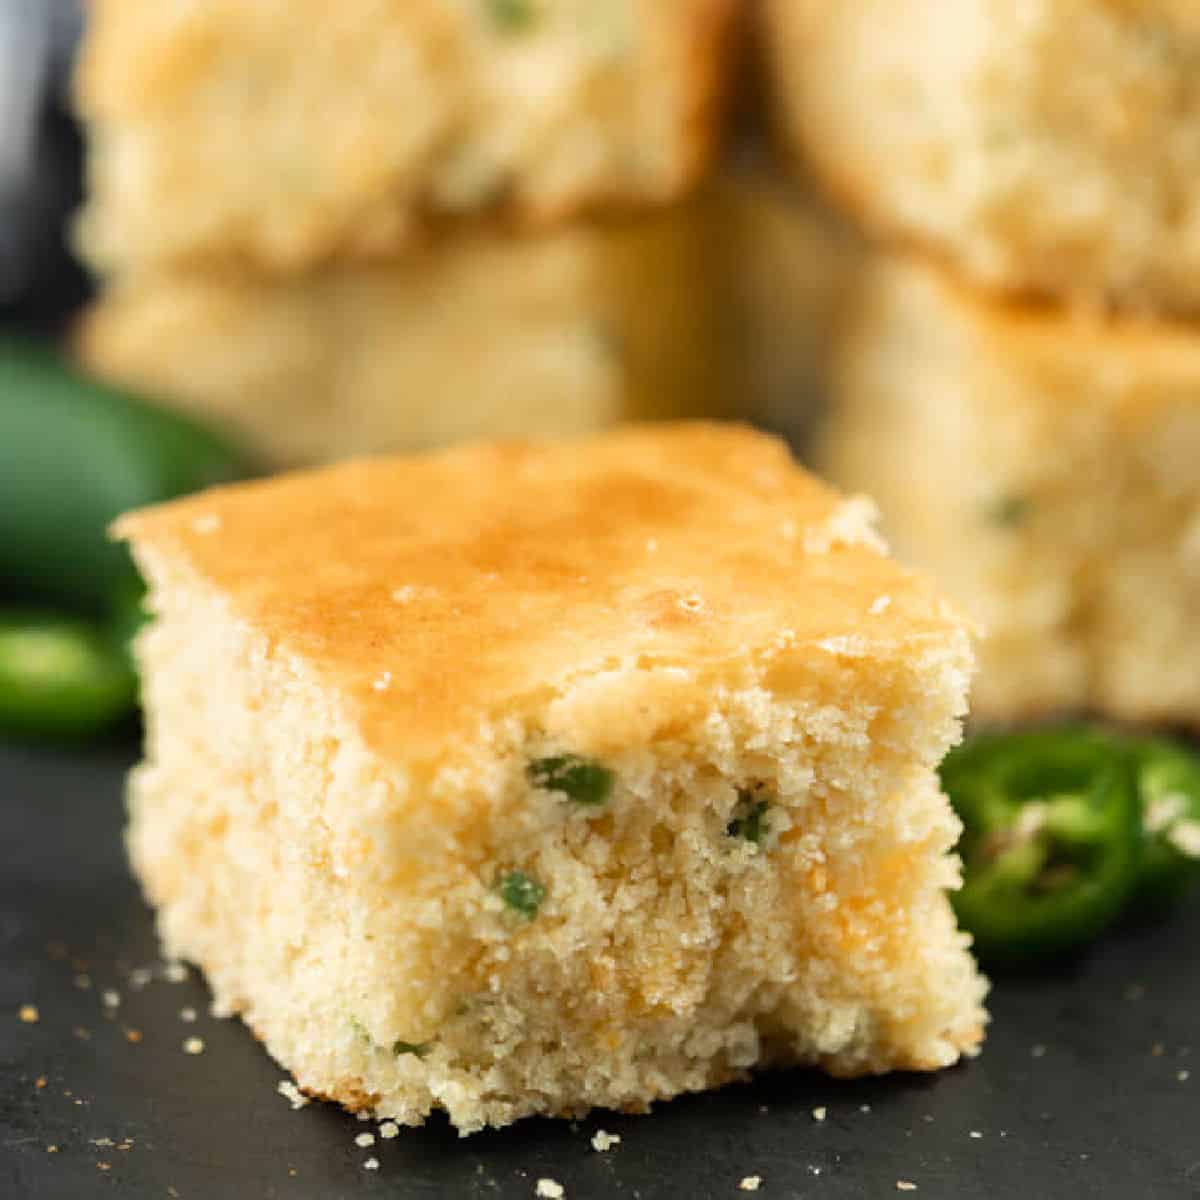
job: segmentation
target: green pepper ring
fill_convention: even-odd
[[[1019,734],[983,736],[952,752],[943,763],[941,780],[965,826],[960,849],[964,862],[964,886],[951,898],[962,926],[972,933],[979,956],[992,965],[1015,966],[1059,956],[1083,947],[1114,922],[1137,887],[1142,854],[1141,809],[1132,759],[1104,737],[1084,731],[1056,729]],[[1040,892],[1005,879],[987,853],[988,839],[1010,835],[1019,813],[1034,801],[1064,797],[1087,823],[1084,840],[1090,843],[1084,865],[1070,868],[1077,877],[1056,889]]]
[[[1133,744],[1131,751],[1135,761],[1140,792],[1145,811],[1141,876],[1132,903],[1136,910],[1146,915],[1160,913],[1178,901],[1200,877],[1200,859],[1185,855],[1154,827],[1153,805],[1169,791],[1180,797],[1183,808],[1181,816],[1192,822],[1200,823],[1200,761],[1194,753],[1161,739],[1148,739]]]

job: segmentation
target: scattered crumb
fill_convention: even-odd
[[[310,1102],[309,1098],[303,1094],[296,1084],[291,1079],[286,1079],[279,1082],[277,1086],[277,1092],[289,1100],[292,1110],[299,1110]]]
[[[21,1006],[18,1012],[19,1020],[24,1023],[31,1024],[36,1023],[40,1020],[40,1016],[38,1008],[32,1004],[26,1004]]]
[[[193,520],[192,527],[196,533],[205,535],[217,532],[221,527],[221,519],[219,515],[212,513],[200,515]]]
[[[88,1028],[80,1026],[76,1026],[72,1028],[72,1035],[83,1042],[91,1039],[92,1033]]]
[[[1151,1047],[1150,1052],[1152,1056],[1157,1057],[1163,1056],[1165,1049],[1164,1043],[1156,1042]]]
[[[106,1137],[96,1138],[90,1139],[92,1145],[101,1148],[107,1148],[115,1146],[113,1139]]]
[[[813,1108],[811,1114],[814,1121],[821,1122],[825,1121],[827,1114],[827,1106],[819,1106]]]
[[[769,1113],[769,1106],[765,1105],[759,1105],[759,1113],[765,1115]]]
[[[563,1186],[555,1180],[548,1178],[541,1178],[536,1181],[535,1196],[549,1200],[560,1200],[565,1194]]]
[[[90,976],[85,973],[79,973],[74,976],[73,981],[73,986],[80,990],[87,990],[91,988],[92,982]]]
[[[115,1009],[120,1006],[121,998],[118,992],[114,989],[109,988],[104,990],[101,995],[101,999],[103,1006],[107,1009]]]
[[[46,1152],[51,1154],[59,1152],[59,1146],[56,1144],[50,1144],[46,1146]]]
[[[616,1134],[611,1134],[601,1129],[596,1131],[591,1140],[591,1144],[594,1150],[602,1153],[607,1151],[613,1146],[621,1143],[621,1136]]]
[[[755,1175],[745,1176],[740,1182],[738,1186],[741,1191],[752,1192],[758,1191],[762,1182],[761,1176]]]
[[[106,1161],[97,1161],[96,1166],[100,1171],[105,1172],[111,1170],[111,1164]]]
[[[184,1052],[190,1055],[197,1055],[203,1053],[205,1046],[204,1041],[198,1037],[193,1037],[186,1039],[183,1043],[183,1048]]]
[[[1031,1048],[1030,1053],[1033,1058],[1042,1058],[1047,1052],[1047,1047],[1043,1044],[1038,1043],[1033,1045]]]
[[[139,1029],[128,1027],[124,1030],[124,1035],[127,1041],[132,1044],[139,1044],[143,1039],[143,1034]]]
[[[363,1132],[356,1136],[354,1140],[356,1145],[361,1148],[366,1148],[375,1144],[375,1136],[369,1132]]]
[[[934,1118],[933,1114],[928,1113],[923,1115],[922,1120],[927,1123],[934,1123]]]
[[[1180,1082],[1186,1082],[1190,1077],[1190,1072],[1187,1070],[1181,1070],[1177,1072],[1176,1078]]]
[[[288,1176],[293,1178],[297,1176],[297,1170],[293,1167],[288,1167]]]
[[[366,1110],[360,1110],[355,1113],[355,1118],[360,1122],[365,1122],[372,1119],[372,1115],[370,1111]]]
[[[396,1138],[399,1133],[399,1126],[393,1121],[384,1121],[379,1128],[379,1136],[387,1141]]]
[[[152,969],[145,967],[140,967],[132,970],[129,977],[129,986],[135,990],[140,990],[150,983],[153,977]]]
[[[39,1076],[35,1081],[35,1088],[39,1090],[44,1089],[47,1085],[47,1078],[44,1076]]]
[[[970,1130],[969,1133],[969,1137],[973,1139],[981,1139],[983,1136],[982,1132],[977,1130]]]
[[[166,980],[172,983],[184,983],[188,978],[188,969],[182,962],[173,961],[166,964],[163,973]]]
[[[911,1181],[905,1180],[896,1180],[896,1189],[900,1191],[911,1192],[917,1190],[917,1185]]]
[[[197,1012],[195,1008],[190,1006],[185,1006],[179,1012],[179,1016],[180,1020],[186,1023],[194,1023],[197,1019]]]
[[[380,1166],[379,1160],[375,1157],[368,1157],[363,1163],[363,1169],[369,1171],[377,1171]]]
[[[871,1112],[871,1105],[865,1103],[860,1106],[860,1112],[865,1114]]]

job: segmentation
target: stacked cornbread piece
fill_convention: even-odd
[[[595,1104],[639,1112],[658,1099],[723,1083],[761,1064],[811,1064],[842,1074],[945,1067],[980,1044],[985,990],[947,903],[959,826],[938,786],[936,766],[957,737],[973,663],[968,629],[929,582],[887,559],[871,527],[871,505],[841,497],[795,467],[781,443],[737,426],[658,424],[565,441],[476,444],[419,457],[369,459],[200,494],[118,522],[148,581],[155,620],[138,641],[147,716],[146,758],[131,780],[129,848],[170,952],[202,965],[222,1010],[240,1013],[305,1090],[411,1124],[440,1107],[463,1133],[530,1114],[579,1114]]]
[[[102,374],[234,428],[275,465],[317,462],[359,452],[428,446],[469,434],[586,431],[628,416],[659,416],[708,407],[716,388],[703,352],[715,344],[707,290],[693,279],[694,247],[707,243],[703,209],[679,203],[701,180],[717,146],[738,7],[736,0],[277,0],[164,6],[155,0],[99,0],[91,4],[76,93],[89,144],[89,198],[78,225],[78,243],[105,287],[78,340],[84,362]]]
[[[1200,387],[1200,10],[1184,0],[868,0],[854,4],[767,0],[766,17],[783,133],[845,207],[883,243],[840,349],[824,462],[836,481],[875,494],[897,550],[932,569],[986,629],[972,711],[1001,720],[1063,709],[1093,709],[1120,719],[1200,723]]]

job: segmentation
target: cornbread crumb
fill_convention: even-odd
[[[591,1140],[591,1145],[595,1151],[603,1153],[621,1142],[621,1136],[616,1134],[612,1134],[602,1129],[596,1131]]]
[[[380,1165],[378,1158],[374,1157],[369,1157],[362,1164],[364,1170],[371,1171],[376,1171],[379,1169]]]
[[[566,1194],[563,1186],[558,1182],[549,1178],[539,1178],[535,1187],[535,1195],[546,1200],[560,1200]]]
[[[1032,1057],[1036,1058],[1040,1058],[1045,1056],[1047,1052],[1047,1046],[1039,1043],[1032,1046],[1030,1052]]]
[[[1176,1077],[1179,1082],[1186,1082],[1190,1077],[1190,1071],[1185,1069],[1178,1071]]]
[[[361,1148],[366,1148],[375,1144],[375,1136],[368,1132],[364,1132],[357,1135],[354,1140],[356,1145]]]
[[[295,1083],[289,1079],[279,1081],[276,1091],[288,1100],[293,1110],[298,1110],[306,1106],[310,1101],[309,1097],[303,1094]]]
[[[28,1024],[37,1023],[40,1019],[39,1009],[34,1004],[26,1004],[21,1006],[18,1012],[19,1020]]]
[[[138,1028],[125,1028],[124,1035],[127,1041],[132,1044],[139,1044],[143,1039],[143,1034]]]
[[[194,1023],[198,1018],[197,1010],[191,1006],[185,1006],[179,1010],[179,1017],[182,1022],[187,1023]]]
[[[738,1185],[740,1190],[748,1192],[755,1192],[759,1190],[762,1182],[761,1176],[757,1175],[750,1175],[742,1178]]]
[[[397,1124],[393,1121],[384,1121],[379,1128],[379,1133],[380,1137],[386,1140],[394,1139],[398,1136],[399,1128]]]
[[[866,1114],[871,1113],[871,1106],[868,1102],[860,1105],[860,1112]]]
[[[970,1130],[969,1133],[969,1137],[973,1139],[981,1139],[983,1136],[982,1132],[977,1130]]]
[[[44,1076],[39,1076],[35,1081],[35,1088],[39,1090],[44,1089],[47,1085],[47,1078]]]
[[[655,1101],[742,1078],[756,1065],[815,1064],[844,1075],[945,1067],[981,1042],[984,989],[944,893],[956,884],[958,824],[938,787],[935,766],[959,734],[972,663],[967,629],[925,580],[890,563],[869,532],[870,506],[845,501],[797,468],[781,443],[741,428],[699,425],[633,427],[581,441],[481,444],[409,459],[379,458],[227,488],[123,519],[158,615],[138,640],[150,741],[130,784],[130,856],[158,913],[166,952],[199,964],[225,1012],[239,1011],[301,1088],[398,1124],[417,1124],[441,1107],[462,1134],[536,1113],[580,1115],[592,1106],[639,1112]],[[195,511],[221,513],[226,534],[214,542],[190,529]],[[389,596],[397,581],[420,589],[403,609]],[[784,544],[775,534],[786,515],[804,535]],[[895,597],[886,615],[865,619],[880,593]],[[393,673],[386,693],[371,687],[383,669]]]
[[[107,1172],[111,1170],[111,1163],[104,1161],[97,1161],[95,1165],[100,1172]]]
[[[186,981],[188,977],[188,971],[186,965],[177,961],[172,961],[167,963],[163,971],[164,977],[168,982],[175,983],[181,983]]]
[[[205,1046],[203,1039],[196,1037],[190,1037],[183,1042],[183,1048],[184,1052],[190,1055],[198,1055],[204,1052]]]
[[[812,1116],[815,1121],[820,1122],[825,1121],[827,1114],[827,1108],[824,1106],[819,1106],[812,1109]]]
[[[48,1144],[46,1147],[46,1153],[55,1153],[59,1152],[59,1146],[56,1144]]]
[[[112,988],[103,990],[101,997],[102,1005],[107,1009],[116,1009],[121,1004],[121,998],[118,992]]]
[[[132,970],[129,977],[129,983],[131,988],[135,990],[141,990],[151,982],[153,978],[153,972],[151,968],[145,967],[139,967]]]
[[[896,1189],[900,1191],[911,1192],[917,1190],[917,1185],[911,1181],[905,1180],[896,1180]]]

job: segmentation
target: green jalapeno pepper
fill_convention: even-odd
[[[980,958],[997,965],[1028,963],[1078,949],[1095,938],[1117,918],[1138,886],[1142,851],[1142,814],[1133,759],[1107,738],[1081,730],[1047,730],[1021,734],[982,736],[952,752],[941,767],[943,784],[965,826],[960,848],[964,864],[964,884],[952,899],[961,924],[973,934]]]
[[[243,459],[224,440],[190,421],[132,399],[115,390],[65,369],[48,351],[31,343],[0,338],[0,591],[68,607],[106,611],[114,594],[135,585],[136,574],[124,548],[107,539],[107,525],[121,512],[231,479],[243,472]]]
[[[1142,806],[1143,847],[1141,872],[1134,901],[1138,908],[1148,912],[1161,911],[1180,898],[1200,876],[1200,758],[1170,742],[1156,739],[1135,743],[1132,748]]]
[[[94,623],[80,618],[36,613],[0,612],[0,733],[22,737],[84,737],[107,729],[132,711],[136,695],[136,677],[128,661],[122,640]]]

